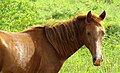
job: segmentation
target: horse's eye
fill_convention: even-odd
[[[90,36],[92,34],[89,32],[87,32],[87,35]]]

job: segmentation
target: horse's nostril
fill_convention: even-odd
[[[95,56],[93,59],[94,63],[97,59]],[[102,63],[103,59],[102,56],[101,59],[99,59]]]
[[[96,61],[96,58],[93,58],[93,61]]]

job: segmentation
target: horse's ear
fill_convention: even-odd
[[[100,16],[99,16],[102,21],[105,17],[106,15],[106,13],[107,12],[103,11]]]
[[[90,10],[87,15],[87,21],[90,22],[91,21],[91,17],[92,15]]]

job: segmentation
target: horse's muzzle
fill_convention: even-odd
[[[93,58],[93,62],[94,66],[100,66],[102,61],[103,61],[103,60],[102,56],[99,60],[99,58]]]

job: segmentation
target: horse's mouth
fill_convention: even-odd
[[[96,66],[100,66],[102,61],[99,59],[93,59],[93,65]]]

